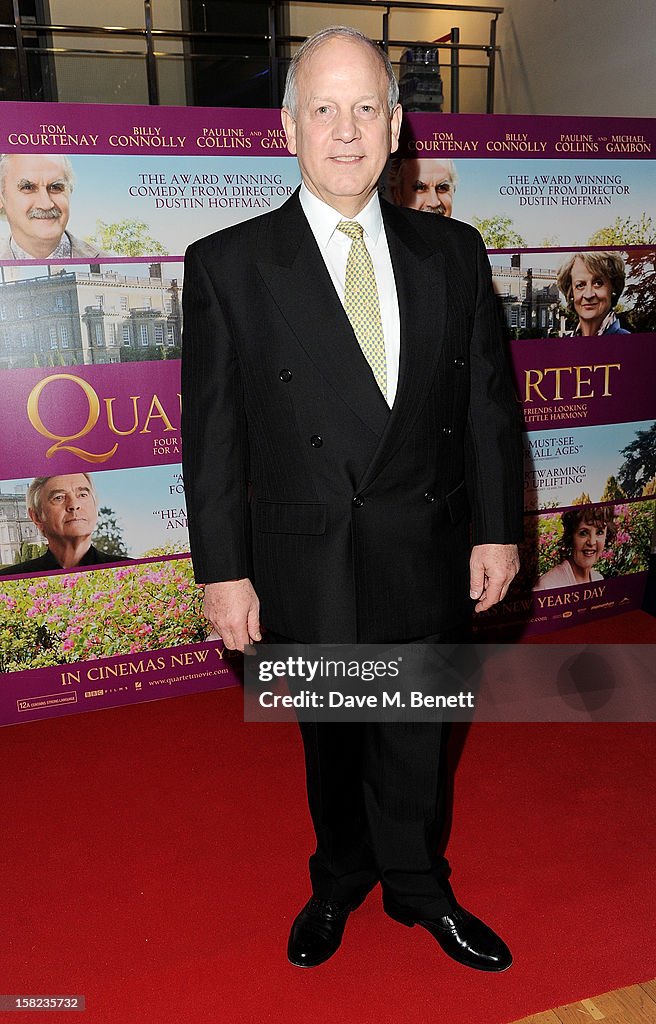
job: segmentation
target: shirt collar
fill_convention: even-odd
[[[68,258],[72,257],[72,243],[70,237],[67,232],[64,232],[57,246],[45,259]],[[11,236],[8,243],[14,259],[26,259],[33,260],[35,258],[20,247]]]
[[[343,215],[312,193],[303,182],[300,189],[299,199],[305,215],[321,250],[326,249],[336,229],[338,223],[346,219]],[[354,219],[361,224],[365,235],[374,246],[377,242],[380,232],[383,226],[379,197],[376,191],[366,206]]]

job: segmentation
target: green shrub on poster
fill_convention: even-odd
[[[0,672],[10,672],[161,649],[204,640],[210,626],[201,614],[202,588],[195,584],[189,558],[181,558],[92,571],[4,581],[0,593]]]

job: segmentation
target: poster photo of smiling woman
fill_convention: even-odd
[[[558,270],[557,285],[565,297],[570,314],[578,319],[578,324],[574,329],[565,332],[565,336],[596,336],[608,334],[627,334],[631,332],[622,327],[614,309],[624,289],[626,275],[624,259],[620,253],[609,251],[590,251],[572,255]]]
[[[594,567],[600,560],[604,551],[614,540],[616,532],[613,507],[581,506],[562,512],[562,537],[560,545],[562,561],[539,577],[533,588],[534,591],[545,590],[594,582],[604,579],[602,574]]]

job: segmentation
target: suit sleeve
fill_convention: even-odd
[[[241,376],[233,339],[213,283],[196,247],[191,247],[186,256],[183,293],[184,333],[182,360],[182,460],[191,552],[196,581],[205,583],[252,577],[250,525],[248,501],[248,439]]]
[[[474,544],[519,542],[523,535],[523,463],[520,415],[493,289],[490,264],[480,235],[477,240],[477,298],[471,342],[470,400],[466,441],[466,483],[472,511],[472,539]]]

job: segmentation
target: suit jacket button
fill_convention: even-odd
[[[453,361],[456,366],[460,368],[464,367],[465,363],[465,360],[459,357],[455,357]]]
[[[364,505],[365,501],[364,497],[360,495],[355,495],[352,500],[352,505],[356,508],[360,508]]]
[[[429,491],[427,491],[424,495],[424,500],[428,503],[433,503],[435,500],[435,496],[433,492]]]
[[[323,439],[318,435],[313,435],[310,439],[310,443],[312,447],[316,448],[320,448],[323,444]]]
[[[292,378],[293,375],[291,370],[287,369],[288,368],[284,368],[280,370],[279,375],[280,380],[285,383],[289,382]]]
[[[448,435],[452,434],[452,428],[449,426],[443,426],[442,429],[443,434]]]

